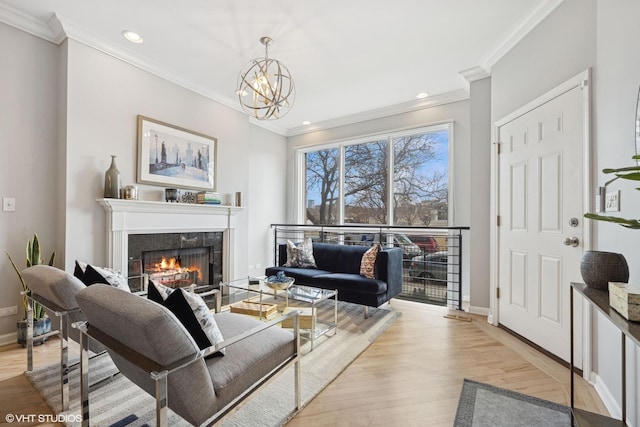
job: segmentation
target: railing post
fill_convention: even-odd
[[[463,258],[463,248],[462,235],[462,231],[460,228],[458,231],[459,240],[459,244],[458,242],[459,247],[458,252],[459,250],[458,275],[458,310],[462,310],[462,280]]]
[[[278,228],[276,225],[274,228],[274,253],[273,251],[274,256],[274,260],[273,265],[278,265],[279,260],[278,259]]]

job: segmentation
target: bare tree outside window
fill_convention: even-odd
[[[338,224],[338,216],[339,166],[339,149],[328,149],[306,153],[306,216],[309,223],[318,225],[333,224]]]
[[[350,145],[345,148],[345,172],[344,182],[345,204],[345,223],[372,224],[388,224],[388,193],[389,189],[388,178],[389,163],[388,158],[387,139],[354,145]]]
[[[363,143],[344,145],[344,174],[340,177],[340,150],[336,148],[307,152],[305,156],[306,164],[306,217],[310,224],[339,224],[339,183],[342,178],[344,195],[344,214],[343,223],[357,224],[410,225],[424,226],[433,225],[447,225],[448,209],[448,163],[449,131],[441,128],[413,135],[381,139]],[[390,191],[394,224],[389,219],[389,197]],[[390,153],[394,164],[390,164]]]
[[[394,158],[394,181],[393,188],[395,225],[414,225],[427,226],[436,221],[442,222],[447,220],[448,212],[448,132],[440,131],[397,138],[393,140]]]

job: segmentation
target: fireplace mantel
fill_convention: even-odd
[[[244,208],[238,207],[219,205],[191,204],[187,203],[171,203],[155,201],[130,200],[120,199],[100,198],[96,201],[108,212],[128,212],[151,213],[193,214],[198,215],[216,215],[231,216],[235,215]]]
[[[162,233],[212,231],[223,231],[225,252],[224,250],[223,277],[234,277],[232,269],[235,249],[234,240],[234,233],[236,226],[236,216],[244,208],[229,206],[177,203],[103,198],[96,201],[106,210],[107,265],[127,275],[128,264],[127,259],[129,234]]]

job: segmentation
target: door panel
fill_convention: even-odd
[[[526,309],[527,283],[527,254],[522,252],[511,251],[511,271],[510,290],[511,304],[521,308]]]
[[[528,197],[527,180],[527,164],[525,163],[511,165],[511,203],[510,207],[511,211],[511,220],[510,222],[512,230],[526,231],[527,227],[527,201]]]
[[[561,232],[561,220],[562,212],[560,188],[555,184],[561,181],[562,163],[561,152],[554,152],[540,158],[539,176],[539,204],[540,232]]]
[[[558,257],[546,255],[540,255],[540,284],[540,317],[552,322],[559,326],[561,325],[561,308],[559,303],[562,299],[561,292],[562,286],[561,282],[562,278],[561,270],[562,260]]]

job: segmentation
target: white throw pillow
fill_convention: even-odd
[[[317,267],[313,253],[313,244],[311,238],[305,238],[303,242],[296,246],[293,242],[287,239],[287,260],[284,266],[287,267],[312,268],[317,268]]]

